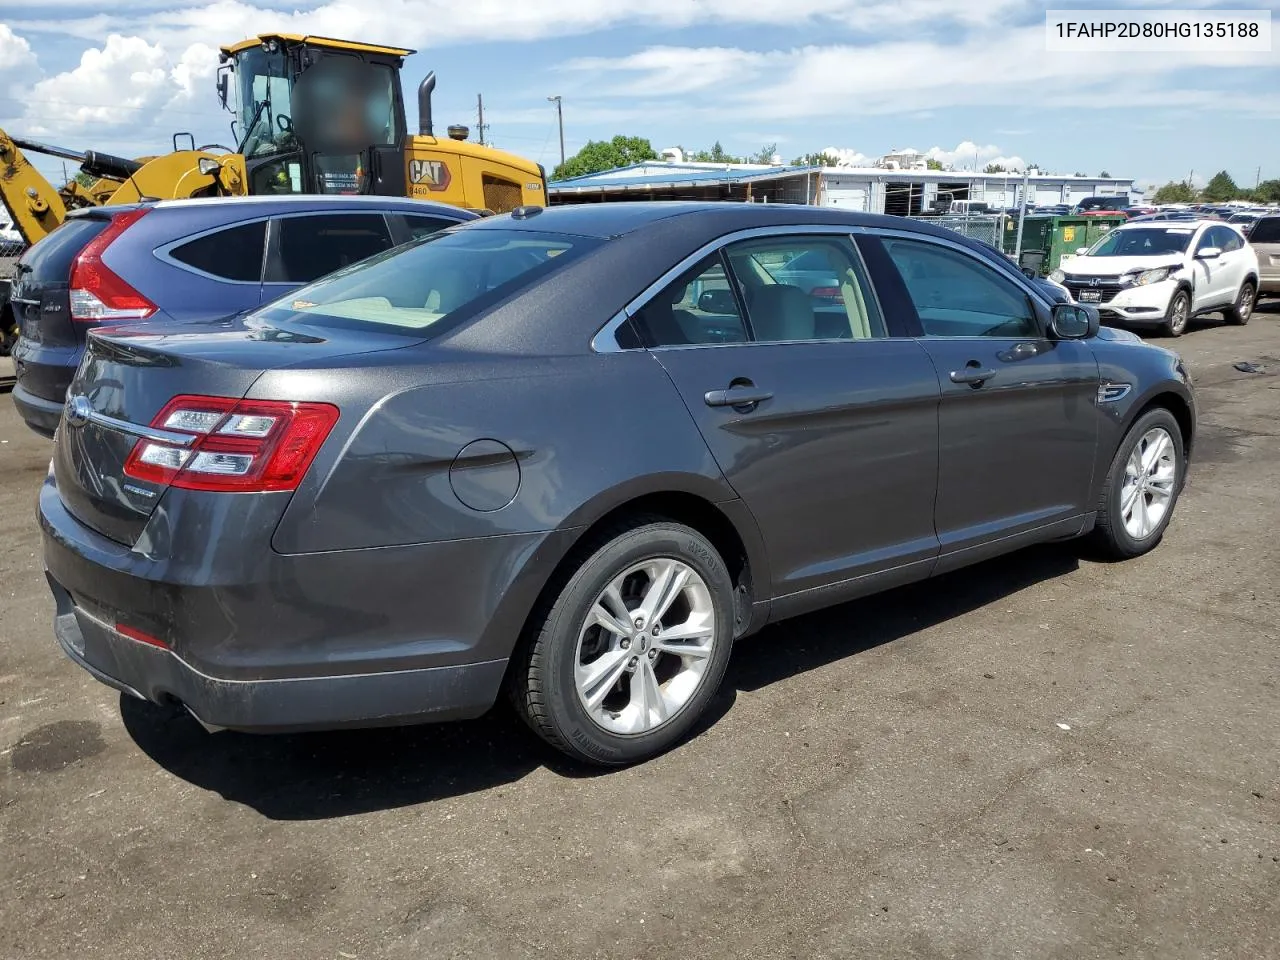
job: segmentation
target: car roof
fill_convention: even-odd
[[[1174,218],[1156,219],[1134,218],[1134,220],[1118,225],[1114,230],[1124,230],[1156,227],[1163,228],[1185,230],[1189,228],[1193,229],[1210,225],[1225,226],[1229,225],[1225,221],[1200,218]]]
[[[885,215],[854,212],[803,204],[718,201],[638,201],[568,204],[539,208],[522,208],[511,213],[494,216],[467,225],[466,229],[513,229],[584,236],[605,239],[617,238],[660,224],[678,222],[696,223],[710,234],[725,233],[749,228],[794,225],[836,225],[904,230],[935,236],[964,239],[958,233],[917,220]]]
[[[447,215],[459,220],[471,220],[479,217],[478,212],[450,205],[404,197],[348,195],[295,194],[291,195],[267,195],[187,198],[83,208],[69,212],[67,216],[100,216],[141,208],[159,211],[168,210],[218,209],[243,210],[248,217],[257,214],[268,215],[280,212],[310,212],[314,211],[376,209]]]

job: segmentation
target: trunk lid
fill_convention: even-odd
[[[403,347],[418,341],[399,336],[329,330],[285,330],[244,317],[209,322],[99,328],[90,333],[84,359],[68,392],[66,411],[57,434],[53,463],[59,493],[68,510],[83,524],[116,541],[133,546],[168,487],[125,475],[124,466],[140,437],[155,430],[151,422],[173,397],[183,395],[242,399],[259,376],[267,370],[331,361],[336,357]]]

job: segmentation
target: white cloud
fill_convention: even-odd
[[[878,158],[889,153],[914,153],[942,164],[944,169],[968,170],[980,170],[993,163],[1010,170],[1021,171],[1027,164],[1021,157],[1004,155],[1001,149],[994,145],[979,145],[969,141],[963,141],[950,150],[935,146],[923,151],[910,147],[896,147],[874,154],[867,154],[852,148],[826,147],[824,152],[836,158],[839,166],[852,167],[867,167],[873,165]]]

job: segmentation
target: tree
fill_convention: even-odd
[[[792,166],[836,166],[838,162],[837,158],[829,153],[823,152],[805,154],[792,160]]]
[[[992,174],[1009,172],[1007,168],[1003,165],[995,163],[990,163],[985,166],[983,173]]]
[[[742,158],[728,154],[723,148],[720,142],[716,141],[710,150],[702,150],[685,154],[686,158],[693,162],[723,163],[727,164],[744,162]]]
[[[555,168],[552,179],[559,180],[586,175],[659,158],[649,140],[644,138],[616,135],[609,141],[588,141],[577,153]]]
[[[1156,204],[1175,203],[1192,203],[1196,198],[1195,192],[1188,182],[1174,182],[1170,181],[1156,190],[1153,199]]]
[[[1212,177],[1202,192],[1202,198],[1207,201],[1218,202],[1236,199],[1240,192],[1236,184],[1227,171],[1222,170]]]
[[[1076,171],[1073,176],[1082,178],[1087,176],[1085,172]]]
[[[926,158],[926,169],[931,170],[943,170],[944,168],[941,162],[932,158]]]
[[[777,143],[764,145],[761,150],[749,158],[748,162],[758,164],[772,165],[774,156],[776,153]]]
[[[1255,201],[1265,203],[1280,203],[1280,179],[1270,179],[1261,182],[1253,192]]]
[[[1111,179],[1111,174],[1105,170],[1100,172],[1099,177],[1101,179]]]
[[[82,186],[87,188],[92,187],[99,179],[82,171],[78,171],[73,178],[74,181]]]

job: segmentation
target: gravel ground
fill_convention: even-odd
[[[204,734],[193,722],[115,695],[66,661],[53,642],[32,506],[50,451],[0,399],[0,958],[293,958],[592,957],[844,957],[1137,958],[1280,957],[1280,647],[1280,552],[1280,304],[1272,304],[1243,329],[1204,323],[1178,343],[1198,382],[1203,427],[1190,483],[1166,540],[1152,555],[1122,565],[1095,564],[1071,546],[1038,549],[770,629],[739,647],[711,722],[687,744],[648,765],[601,775],[566,766],[503,712],[465,725],[275,738]],[[1234,370],[1241,359],[1264,364],[1261,375]]]

